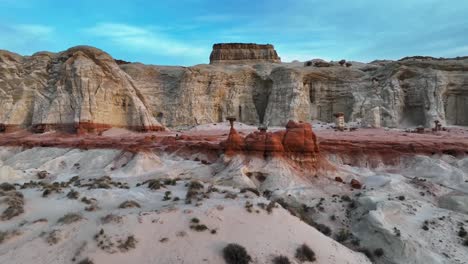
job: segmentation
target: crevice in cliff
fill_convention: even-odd
[[[268,103],[270,94],[272,90],[273,85],[273,81],[271,79],[267,79],[265,80],[260,80],[260,82],[258,86],[254,88],[253,93],[253,99],[254,103],[257,113],[260,125],[261,124],[263,124],[266,110]]]

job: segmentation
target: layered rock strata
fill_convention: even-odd
[[[85,132],[100,131],[113,127],[123,127],[141,131],[162,130],[163,126],[154,118],[148,109],[148,104],[137,87],[133,84],[133,80],[126,74],[108,54],[94,48],[81,46],[57,54],[47,53],[38,53],[28,57],[22,57],[18,55],[0,51],[0,103],[3,109],[0,113],[0,122],[5,131],[13,130],[21,128],[30,128],[35,132],[41,133],[50,130],[58,130],[70,132]]]
[[[408,58],[398,61],[377,61],[365,64],[354,62],[350,68],[331,62],[329,67],[304,67],[304,63],[260,63],[201,65],[190,67],[144,65],[139,63],[117,63],[107,54],[97,49],[88,47],[76,47],[58,54],[43,52],[24,57],[7,51],[0,51],[0,132],[21,128],[32,128],[37,131],[56,128],[74,131],[102,130],[108,127],[125,127],[137,130],[159,130],[162,126],[171,127],[196,125],[224,121],[227,116],[233,116],[242,123],[272,126],[285,126],[289,119],[307,122],[311,120],[334,122],[334,113],[343,112],[346,121],[361,121],[364,126],[403,127],[425,126],[430,128],[437,119],[443,125],[468,125],[468,58],[451,59],[417,58]]]
[[[233,64],[256,63],[280,63],[281,60],[273,46],[274,45],[268,44],[238,43],[221,43],[219,44],[214,44],[212,52],[210,56],[210,64]]]

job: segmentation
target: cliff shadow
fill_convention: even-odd
[[[259,124],[263,124],[264,119],[266,110],[273,85],[273,81],[271,79],[267,79],[265,80],[260,80],[259,86],[258,84],[253,90],[253,100],[256,110],[258,116]]]

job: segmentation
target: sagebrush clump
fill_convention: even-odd
[[[250,255],[249,255],[244,247],[238,244],[232,243],[226,246],[223,250],[223,256],[227,264],[246,264],[250,263],[252,259]]]
[[[296,251],[296,255],[295,255],[298,260],[302,262],[308,261],[312,262],[316,260],[315,253],[308,245],[304,244],[303,244],[297,248]]]

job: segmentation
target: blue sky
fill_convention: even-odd
[[[267,0],[183,0],[151,1],[135,0],[131,1],[83,0],[79,1],[47,0],[0,0],[0,48],[26,55],[42,50],[61,51],[75,45],[90,45],[105,50],[115,58],[159,65],[191,65],[208,62],[212,44],[222,42],[249,42],[274,44],[283,61],[317,59],[337,60],[344,58],[348,60],[369,61],[376,59],[396,59],[412,55],[428,55],[438,57],[468,56],[468,0]]]

